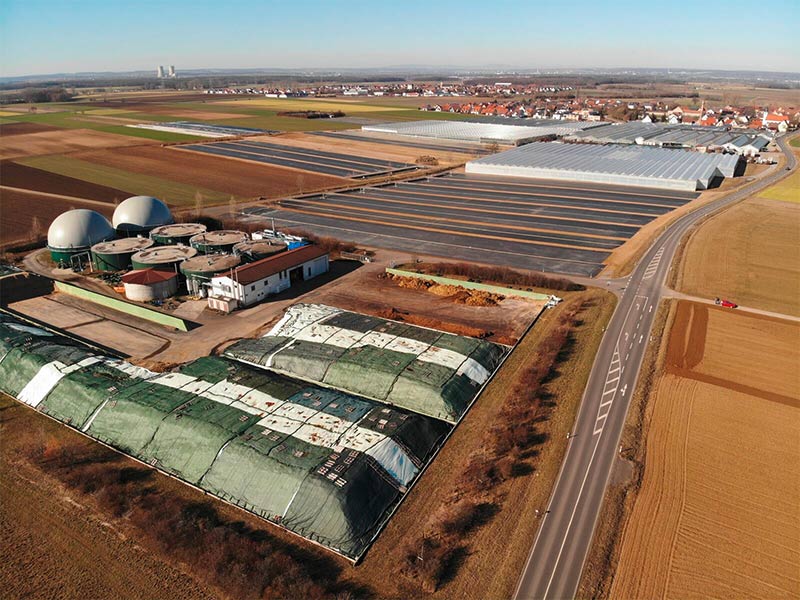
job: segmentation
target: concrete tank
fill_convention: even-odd
[[[180,263],[197,255],[197,250],[188,246],[176,245],[170,246],[154,246],[148,249],[138,252],[132,256],[131,262],[134,269],[146,269],[151,268],[166,271],[178,272]]]
[[[91,251],[92,261],[95,269],[103,271],[120,271],[129,269],[131,266],[131,258],[135,253],[149,248],[154,245],[153,241],[149,239],[140,237],[132,237],[98,243],[91,247]]]
[[[150,231],[150,237],[157,245],[176,245],[178,244],[189,245],[189,241],[193,236],[207,232],[207,226],[197,223],[179,223],[157,227]]]
[[[247,234],[241,231],[231,230],[221,230],[203,233],[193,236],[190,240],[190,245],[195,248],[201,253],[205,254],[230,252],[236,244],[249,240]]]
[[[287,250],[287,245],[282,242],[266,240],[248,240],[250,241],[241,242],[233,247],[233,253],[241,258],[242,263],[253,262]]]
[[[186,279],[186,285],[189,293],[198,296],[205,296],[206,291],[204,283],[209,283],[211,278],[216,275],[226,272],[240,264],[240,259],[238,256],[226,254],[212,254],[208,255],[199,255],[185,261],[180,265],[180,269]]]
[[[142,269],[129,272],[122,277],[122,281],[126,297],[132,301],[149,302],[156,300],[162,300],[175,295],[177,291],[178,283],[177,274],[155,269]]]

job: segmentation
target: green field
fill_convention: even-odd
[[[758,195],[769,199],[789,202],[800,203],[800,171],[796,170],[790,176],[785,178],[775,185],[770,187]],[[791,142],[797,141],[797,138]]]
[[[800,136],[795,136],[794,138],[790,140],[789,144],[793,147],[800,148]]]
[[[195,141],[206,139],[201,137],[174,133],[133,128],[122,125],[108,124],[91,120],[91,109],[86,107],[80,109],[79,105],[75,105],[72,110],[68,111],[47,113],[23,113],[7,118],[0,118],[0,123],[15,122],[21,121],[39,123],[66,129],[87,129],[121,135],[151,139],[164,142]],[[146,120],[153,121],[157,120],[151,115],[147,115]]]
[[[150,195],[158,197],[173,206],[193,206],[199,193],[205,203],[218,203],[229,201],[231,194],[171,181],[148,175],[136,173],[64,156],[44,156],[22,159],[15,162],[43,170],[128,192],[134,195]]]

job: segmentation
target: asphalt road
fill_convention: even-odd
[[[690,228],[702,218],[750,195],[755,191],[772,184],[788,173],[784,168],[770,175],[680,218],[659,236],[628,278],[604,282],[609,288],[621,291],[620,300],[601,343],[585,390],[578,416],[563,464],[548,505],[542,512],[542,521],[515,593],[515,599],[561,599],[575,596],[613,465],[616,459],[621,432],[639,372],[667,275],[680,241]],[[796,160],[783,137],[779,143],[787,158],[787,166],[795,168]]]

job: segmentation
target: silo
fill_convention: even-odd
[[[233,253],[241,258],[242,263],[253,262],[287,250],[287,246],[285,243],[272,240],[249,240],[236,244],[233,248]]]
[[[129,269],[131,266],[131,258],[135,253],[149,248],[154,245],[153,241],[147,238],[137,237],[132,237],[98,243],[91,247],[91,251],[92,261],[95,269],[103,271],[120,271]]]
[[[154,246],[136,253],[131,257],[131,262],[134,269],[146,269],[150,268],[165,271],[179,272],[179,265],[185,260],[193,257],[197,255],[197,250],[188,246],[178,245],[172,245],[170,246]]]
[[[113,214],[112,223],[118,234],[122,236],[134,236],[148,233],[154,228],[175,223],[172,215],[165,203],[154,197],[148,196],[135,196],[127,199],[118,205]]]
[[[126,297],[132,301],[149,302],[156,300],[163,300],[176,294],[178,285],[177,274],[155,269],[143,269],[132,271],[123,275],[122,281]]]
[[[226,272],[240,264],[240,257],[228,254],[212,254],[210,255],[199,255],[185,261],[180,265],[180,269],[186,279],[186,284],[188,292],[193,295],[204,296],[205,292],[204,283],[208,283],[213,276]]]
[[[114,238],[114,230],[110,222],[102,215],[95,211],[87,209],[75,209],[64,212],[54,219],[48,230],[48,246],[53,260],[61,265],[71,266],[76,262],[88,261],[91,245]]]
[[[198,250],[198,252],[205,254],[230,252],[236,244],[249,239],[245,232],[234,230],[219,230],[196,235],[190,239],[190,245]]]
[[[179,245],[177,244],[189,245],[189,241],[193,236],[207,232],[207,226],[197,223],[178,223],[159,227],[150,231],[150,237],[157,245]]]

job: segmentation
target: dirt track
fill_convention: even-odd
[[[797,518],[796,498],[800,495],[800,454],[796,451],[800,429],[800,384],[795,367],[800,359],[800,325],[681,301],[678,305],[668,345],[666,370],[658,377],[650,400],[651,422],[647,437],[647,456],[642,486],[623,534],[622,552],[610,597],[785,598],[800,596],[800,522]]]

